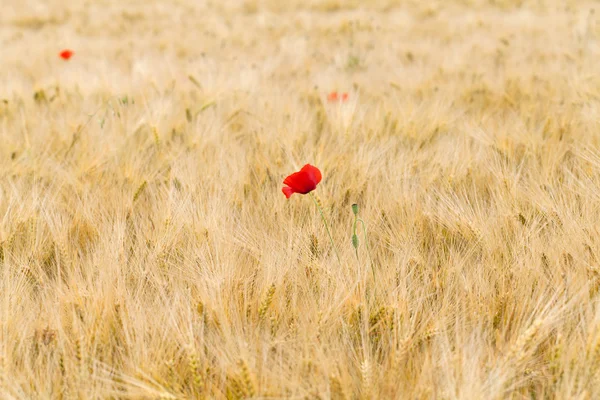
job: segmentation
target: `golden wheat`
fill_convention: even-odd
[[[593,0],[402,0],[277,0],[32,1],[5,0],[0,17],[0,399],[204,398],[445,399],[600,398],[600,206],[600,16]],[[282,180],[307,162],[319,167],[324,177],[314,193],[330,226],[334,248],[313,200],[295,193],[288,201],[281,192]],[[358,225],[353,247],[353,204],[358,204],[368,237]],[[66,46],[75,52],[67,62],[57,55]],[[333,91],[349,95],[328,99]]]

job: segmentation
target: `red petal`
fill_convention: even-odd
[[[332,92],[327,96],[328,101],[337,101],[338,99],[338,93],[336,92]]]
[[[322,178],[321,173],[317,168],[307,163],[299,172],[296,172],[286,177],[283,183],[289,186],[293,192],[302,194],[306,194],[314,190]]]
[[[69,59],[73,56],[74,52],[70,50],[64,50],[59,53],[60,57],[64,59],[64,60],[68,60]]]
[[[290,187],[287,186],[282,188],[282,191],[286,197],[287,198],[289,199],[294,192],[294,190]]]
[[[306,172],[313,180],[315,184],[315,187],[321,181],[322,177],[321,171],[316,167],[313,166],[309,164],[307,164],[300,170]]]
[[[314,189],[314,186],[312,189],[310,180],[305,172],[299,171],[301,172],[296,172],[290,175],[282,182],[292,188],[294,192],[305,194]]]

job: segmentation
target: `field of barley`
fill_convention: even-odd
[[[2,0],[0,15],[0,399],[600,399],[600,17],[599,2],[590,0],[245,0]],[[323,179],[312,193],[283,196],[283,180],[307,163],[320,168]],[[357,240],[353,247],[354,217],[352,204],[358,204]],[[58,56],[65,48],[73,51],[72,58]]]

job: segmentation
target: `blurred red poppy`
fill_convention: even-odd
[[[317,184],[321,181],[322,177],[321,173],[319,169],[307,163],[299,172],[296,172],[286,177],[283,183],[288,186],[282,188],[282,191],[288,199],[290,198],[293,193],[306,194],[316,189]]]
[[[60,52],[59,55],[63,60],[69,60],[74,54],[74,52],[70,50],[67,49]]]
[[[344,102],[348,100],[349,96],[348,93],[345,92],[340,94],[337,92],[335,91],[328,94],[327,99],[330,102],[335,102],[340,101]]]
[[[327,100],[330,102],[333,102],[338,100],[338,93],[336,92],[332,92],[327,96]]]

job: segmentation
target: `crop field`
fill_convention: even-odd
[[[488,0],[223,0],[3,0],[0,9],[0,399],[600,399],[600,8],[598,1]],[[282,192],[284,179],[310,163],[311,179]]]

